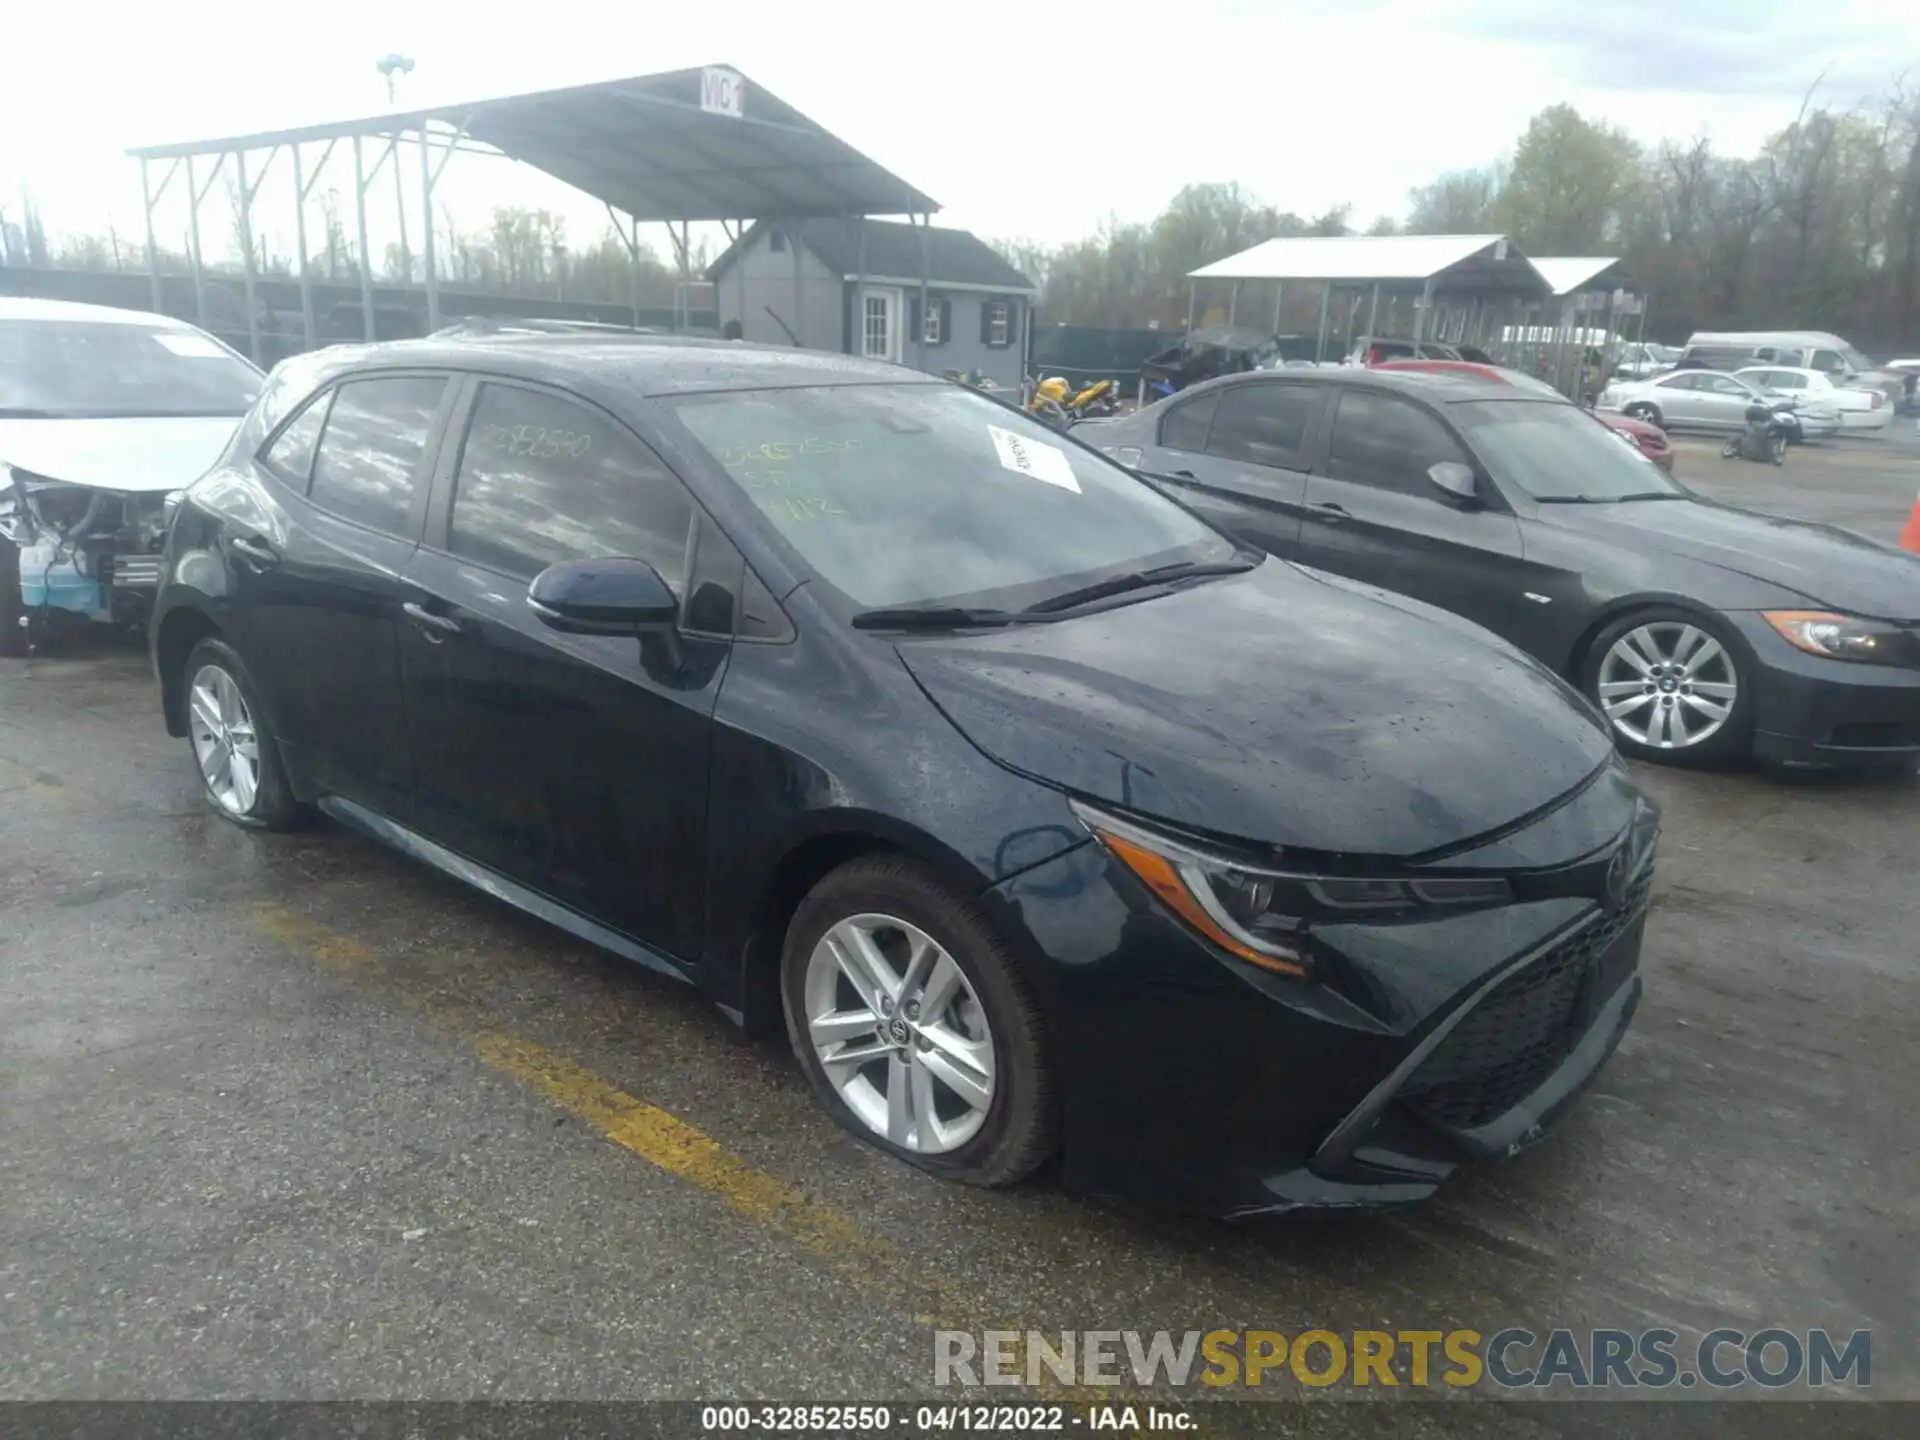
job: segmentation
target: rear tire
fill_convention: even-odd
[[[1784,464],[1787,447],[1787,441],[1785,436],[1774,436],[1770,446],[1773,465],[1780,466]]]
[[[187,655],[180,680],[189,740],[204,799],[221,817],[243,827],[278,831],[296,828],[303,815],[285,775],[275,734],[260,702],[260,690],[237,651],[222,639],[205,637]]]
[[[1724,443],[1721,452],[1722,458],[1729,459],[1737,458],[1740,452],[1740,441],[1736,439],[1730,439]]]
[[[853,860],[825,877],[800,904],[788,929],[782,960],[782,999],[789,1037],[807,1079],[833,1118],[855,1137],[944,1179],[988,1188],[1014,1184],[1041,1166],[1056,1149],[1059,1128],[1056,1080],[1050,1040],[1037,993],[1013,952],[977,909],[929,868],[904,856],[876,855]],[[849,1063],[840,1055],[871,1056]]]

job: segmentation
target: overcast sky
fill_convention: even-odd
[[[728,63],[942,202],[941,223],[1055,243],[1082,235],[1108,217],[1148,219],[1187,181],[1237,180],[1265,199],[1306,216],[1351,201],[1357,223],[1404,212],[1408,190],[1443,170],[1485,163],[1506,152],[1532,112],[1563,99],[1648,141],[1708,134],[1724,149],[1745,152],[1792,117],[1806,88],[1825,71],[1819,97],[1843,105],[1881,94],[1904,68],[1920,84],[1920,3],[1901,0],[1199,0],[1075,5],[915,5],[864,0],[723,0],[719,3],[413,3],[409,0],[320,0],[320,4],[197,3],[131,8],[108,2],[10,6],[0,98],[0,207],[16,215],[20,184],[29,186],[54,232],[118,225],[123,238],[139,234],[138,171],[120,152],[135,143],[250,131],[386,108],[375,58],[395,50],[417,59],[403,102],[455,101],[710,63]],[[479,230],[495,202],[562,204],[577,242],[598,237],[603,211],[503,162],[459,157],[442,196],[461,225]],[[284,159],[262,198],[286,213]],[[185,210],[162,211],[162,239],[178,242]],[[210,251],[225,232],[212,199],[203,217]]]

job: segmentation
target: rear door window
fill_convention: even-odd
[[[314,459],[309,497],[319,507],[339,517],[394,535],[410,535],[414,495],[422,482],[421,465],[447,384],[446,377],[407,375],[352,380],[342,383],[334,394]]]
[[[1206,444],[1206,452],[1220,458],[1281,469],[1295,466],[1305,446],[1307,431],[1316,407],[1317,392],[1312,386],[1254,381],[1223,390]]]
[[[1204,451],[1209,430],[1215,416],[1219,392],[1213,392],[1173,407],[1162,421],[1159,442],[1162,447],[1196,453]]]
[[[677,478],[635,436],[598,411],[555,393],[496,383],[481,385],[460,454],[450,513],[448,549],[453,554],[520,578],[531,578],[550,565],[569,559],[631,557],[649,561],[677,595],[684,585],[693,502]]]
[[[326,420],[333,392],[329,390],[313,398],[262,452],[259,458],[263,466],[288,485],[304,494],[307,490],[318,442]]]

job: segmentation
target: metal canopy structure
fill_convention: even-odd
[[[1362,298],[1369,299],[1365,333],[1376,333],[1381,297],[1412,300],[1412,334],[1415,339],[1438,338],[1447,330],[1460,340],[1484,327],[1489,306],[1547,298],[1547,283],[1523,253],[1503,235],[1285,237],[1271,239],[1190,272],[1190,328],[1196,316],[1198,282],[1205,280],[1233,282],[1228,322],[1236,322],[1240,287],[1247,280],[1273,282],[1276,329],[1284,284],[1306,281],[1321,286],[1320,333],[1315,358],[1324,360],[1332,298],[1337,290],[1348,293],[1345,328],[1351,340]]]
[[[250,346],[259,357],[252,213],[261,182],[283,149],[289,152],[297,201],[295,217],[305,343],[315,344],[315,319],[307,264],[306,207],[321,173],[345,140],[352,160],[365,339],[376,338],[366,215],[369,188],[390,161],[393,167],[402,256],[411,283],[404,196],[399,184],[403,144],[417,151],[421,197],[420,258],[429,329],[439,327],[438,278],[434,255],[433,188],[453,154],[462,150],[524,162],[604,202],[635,265],[635,321],[638,325],[639,223],[667,222],[682,271],[688,274],[690,222],[721,222],[735,235],[750,220],[909,214],[927,224],[936,202],[728,66],[712,66],[521,95],[406,110],[288,129],[135,148],[146,211],[146,251],[156,310],[161,307],[153,209],[179,177],[189,205],[189,250],[199,322],[207,326],[199,228],[200,205],[230,162],[244,259]],[[309,147],[320,150],[309,168]]]

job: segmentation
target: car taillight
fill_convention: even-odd
[[[1879,390],[1870,391],[1870,409],[1876,409],[1880,408],[1884,405],[1886,398],[1884,394]]]

